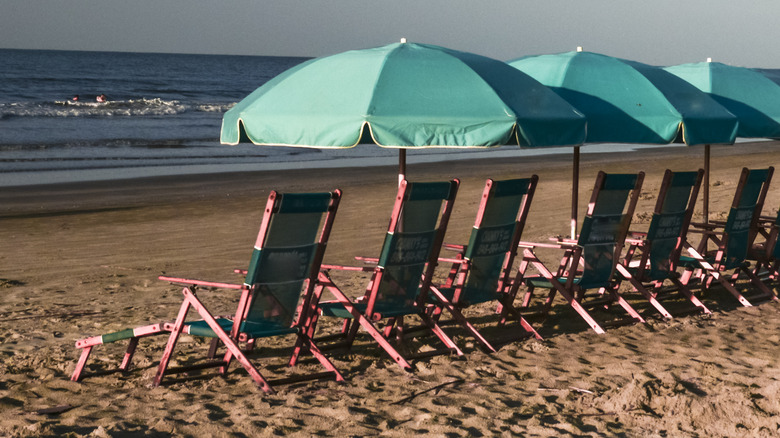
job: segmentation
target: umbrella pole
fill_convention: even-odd
[[[403,149],[399,149],[399,167],[398,182],[399,186],[406,176],[406,149],[401,148]]]
[[[704,160],[704,170],[703,193],[703,222],[708,224],[709,202],[710,174],[710,145],[705,143]]]
[[[576,239],[577,220],[578,212],[578,191],[579,173],[580,151],[580,147],[575,145],[573,152],[572,186],[572,199],[571,222],[571,238]]]

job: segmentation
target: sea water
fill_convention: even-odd
[[[154,175],[311,167],[361,166],[370,164],[391,165],[396,162],[397,151],[368,144],[345,150],[333,150],[245,145],[228,146],[218,143],[223,113],[274,76],[302,62],[308,58],[279,57],[22,50],[0,50],[0,186],[125,178]],[[428,149],[409,152],[409,163],[463,158],[494,157],[570,152],[570,148],[526,150],[508,146],[494,150],[476,150]],[[584,153],[615,149],[614,145],[585,147]],[[99,94],[108,96],[106,104],[95,101]]]
[[[308,59],[291,57],[239,56],[63,51],[0,50],[0,186],[7,186],[171,174],[294,168],[355,166],[371,164],[390,165],[396,162],[397,151],[364,144],[349,150],[323,150],[307,148],[265,147],[250,145],[226,146],[218,143],[222,115],[237,102],[276,75]],[[410,162],[452,158],[452,150],[430,150],[410,152]],[[96,96],[107,95],[107,103],[97,102]]]

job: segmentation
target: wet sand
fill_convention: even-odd
[[[87,377],[82,384],[68,381],[79,353],[74,347],[76,339],[175,318],[181,299],[180,289],[157,280],[160,273],[219,281],[237,281],[231,269],[246,266],[268,191],[315,191],[342,188],[344,195],[326,255],[327,263],[353,264],[353,255],[378,255],[395,193],[396,168],[378,167],[164,177],[0,189],[0,241],[5,249],[0,256],[0,436],[257,436],[290,435],[363,436],[368,435],[493,436],[775,436],[778,432],[780,373],[776,358],[780,342],[780,307],[772,302],[744,309],[718,286],[701,295],[714,314],[682,316],[663,322],[635,296],[629,296],[647,318],[649,323],[607,329],[606,335],[596,335],[559,300],[550,317],[529,316],[545,341],[526,340],[504,345],[496,354],[485,354],[458,328],[447,327],[466,354],[464,358],[439,356],[414,362],[415,373],[405,373],[364,336],[350,353],[329,355],[348,380],[342,384],[325,380],[278,386],[276,394],[264,395],[238,365],[226,377],[193,375],[158,388],[150,388],[166,336],[143,339],[129,373]],[[410,165],[408,179],[430,181],[459,177],[462,183],[447,235],[448,242],[466,243],[485,178],[541,177],[523,240],[545,241],[548,237],[569,232],[571,157],[557,156]],[[597,170],[647,173],[633,228],[647,226],[664,168],[693,171],[702,165],[703,147],[691,147],[616,154],[583,154],[580,175],[580,215],[584,211]],[[741,167],[764,167],[780,163],[780,143],[765,142],[712,148],[711,217],[722,217],[731,201]],[[261,343],[259,352],[250,356],[270,378],[287,375],[288,337]],[[92,353],[89,370],[108,370],[119,363],[123,345],[98,346]],[[208,345],[185,335],[174,361],[182,364],[204,355]],[[468,312],[487,335],[498,336],[511,329],[496,330],[489,306],[478,306]],[[205,291],[200,294],[216,313],[230,313],[236,295]],[[352,296],[361,294],[366,278],[354,276],[339,279]],[[773,215],[780,203],[779,183],[775,180],[763,212]],[[319,372],[314,363],[305,361],[297,372]]]

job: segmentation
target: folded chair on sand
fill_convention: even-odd
[[[139,338],[170,331],[170,335],[153,384],[158,387],[166,373],[169,362],[181,333],[214,339],[208,356],[213,357],[217,344],[221,342],[227,349],[223,360],[180,368],[175,371],[218,367],[225,374],[233,358],[237,359],[258,385],[266,392],[273,392],[271,386],[238,346],[238,342],[246,342],[251,350],[257,338],[295,334],[299,345],[309,351],[338,382],[344,378],[301,328],[306,325],[309,316],[305,311],[316,304],[313,292],[327,242],[341,195],[340,190],[330,193],[270,194],[248,269],[243,284],[221,283],[162,276],[161,280],[185,286],[183,290],[184,299],[175,322],[151,325],[78,341],[75,345],[83,351],[71,380],[78,381],[91,350],[95,345],[129,339],[129,345],[120,369],[127,370]],[[196,294],[197,287],[232,289],[240,292],[238,307],[232,319],[214,316]],[[190,308],[195,309],[202,320],[186,321]],[[323,376],[319,374],[315,376],[301,376],[311,378]]]
[[[442,286],[432,286],[429,298],[435,309],[433,317],[437,319],[443,309],[447,309],[456,321],[470,332],[472,326],[463,318],[460,309],[476,304],[497,301],[501,310],[499,324],[503,325],[509,316],[518,321],[520,334],[514,338],[531,336],[542,339],[513,305],[515,296],[510,293],[513,267],[521,236],[539,178],[535,174],[531,178],[497,181],[487,179],[475,221],[467,246],[446,244],[443,248],[458,252],[454,258],[440,258],[439,262],[453,263],[446,281]],[[475,336],[486,350],[495,351],[494,347],[481,336]]]
[[[632,174],[609,174],[599,172],[586,215],[582,222],[580,233],[576,241],[563,239],[553,244],[519,242],[524,252],[513,286],[516,290],[523,282],[527,289],[522,306],[528,306],[535,290],[539,288],[550,290],[543,311],[548,313],[557,292],[561,294],[594,331],[604,334],[604,330],[594,319],[583,304],[588,290],[597,289],[602,296],[606,291],[610,296],[590,303],[589,307],[617,302],[629,315],[632,322],[644,322],[644,319],[615,291],[613,276],[619,260],[644,177],[644,173]],[[535,253],[540,248],[552,248],[564,251],[559,267],[554,274]],[[533,276],[527,274],[531,265],[540,273]]]
[[[666,318],[672,318],[671,313],[659,302],[662,298],[661,291],[665,281],[669,280],[676,285],[676,290],[692,303],[702,313],[710,313],[709,309],[683,284],[679,280],[677,269],[701,184],[704,173],[701,169],[697,172],[674,172],[666,170],[647,233],[630,232],[627,239],[628,249],[622,262],[617,265],[617,283],[614,288],[618,288],[623,280],[628,280],[635,290],[641,293],[652,305],[660,313]]]
[[[360,326],[405,370],[411,370],[410,362],[390,342],[394,333],[399,349],[404,350],[404,317],[416,314],[428,328],[445,344],[446,351],[460,355],[464,354],[426,312],[425,303],[440,250],[459,184],[458,179],[447,182],[413,183],[402,181],[399,188],[388,230],[378,259],[372,259],[376,266],[354,267],[335,265],[323,265],[319,278],[319,287],[328,290],[337,299],[319,303],[318,313],[327,317],[345,318],[341,333],[321,338],[339,341],[323,348],[341,347],[350,349]],[[350,299],[334,282],[329,274],[330,270],[359,271],[371,273],[371,278],[363,296],[356,300]],[[307,337],[313,337],[316,327],[317,317],[313,316],[307,330]],[[382,332],[373,324],[381,320],[388,321]]]
[[[740,274],[745,274],[758,291],[755,298],[777,300],[775,294],[768,288],[762,282],[750,268],[750,264],[747,259],[748,251],[756,237],[759,226],[758,222],[774,169],[770,167],[766,169],[748,169],[743,167],[729,213],[725,222],[713,221],[707,224],[693,223],[689,235],[699,232],[702,236],[701,240],[695,248],[691,245],[687,248],[689,255],[680,257],[680,265],[686,269],[679,280],[687,286],[693,279],[700,279],[704,288],[709,287],[712,281],[716,280],[744,306],[752,305],[735,286]],[[708,250],[708,243],[713,243],[716,249]],[[732,271],[732,275],[728,276],[723,275],[728,271]]]

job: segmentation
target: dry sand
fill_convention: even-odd
[[[0,189],[0,240],[4,249],[0,255],[0,436],[313,436],[418,435],[441,436],[775,436],[780,434],[780,370],[777,359],[780,346],[780,306],[770,303],[743,309],[718,287],[702,295],[714,314],[685,316],[662,322],[641,304],[649,323],[609,329],[606,335],[596,335],[560,301],[549,319],[531,318],[545,341],[527,340],[505,345],[496,354],[486,355],[455,327],[449,328],[467,355],[462,359],[440,356],[415,362],[416,372],[406,374],[364,337],[350,354],[330,355],[348,379],[343,384],[325,380],[281,386],[270,396],[257,389],[239,365],[226,377],[186,378],[158,388],[149,387],[166,337],[143,339],[132,372],[87,378],[82,384],[68,381],[79,353],[73,343],[80,338],[174,318],[180,302],[180,289],[157,280],[161,273],[215,280],[236,280],[230,270],[246,265],[268,191],[312,191],[341,187],[345,192],[325,262],[350,263],[354,255],[377,255],[393,200],[395,169],[388,167],[192,176]],[[542,240],[568,230],[570,156],[413,165],[408,172],[411,180],[463,179],[447,240],[462,243],[467,237],[485,177],[500,179],[540,174],[540,185],[523,239]],[[663,169],[694,170],[702,164],[702,147],[608,155],[583,155],[580,201],[583,210],[597,170],[648,173],[635,221],[637,229],[647,225]],[[779,143],[764,143],[713,148],[712,209],[716,217],[729,206],[740,168],[778,165]],[[285,374],[286,339],[264,343],[267,361],[253,356],[270,376]],[[123,346],[112,345],[95,348],[90,363],[92,371],[117,365]],[[174,362],[183,363],[205,354],[205,343],[185,336]],[[229,312],[236,296],[223,292],[201,292],[217,313]],[[491,326],[490,307],[470,311],[489,336],[502,334]],[[771,215],[780,203],[780,190],[771,188],[765,211]],[[362,278],[346,278],[343,285],[354,295],[362,293]],[[320,371],[313,363],[304,362],[299,371]]]

